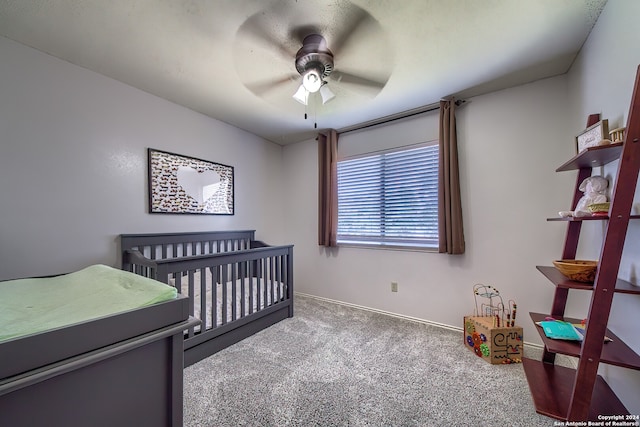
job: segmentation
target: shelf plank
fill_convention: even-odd
[[[575,156],[556,169],[556,172],[575,170],[583,168],[589,168],[602,166],[620,158],[623,147],[623,142],[603,146],[591,147]]]
[[[569,279],[552,266],[536,266],[537,269],[548,279],[558,287],[563,288],[585,290],[593,290],[593,283],[588,283],[573,281]],[[640,295],[640,286],[636,286],[622,279],[617,279],[614,292]]]
[[[553,266],[536,266],[537,269],[548,279],[558,287],[563,288],[574,289],[589,290],[593,290],[593,283],[587,283],[574,281],[569,279]]]
[[[575,218],[573,217],[557,217],[547,218],[547,221],[554,222],[552,221],[570,222],[593,221],[601,221],[610,219],[608,215],[606,216],[595,216],[579,217]],[[634,214],[629,216],[629,219],[640,219],[640,215]]]
[[[561,420],[567,420],[567,416],[575,378],[575,369],[545,363],[524,357],[522,362],[537,413]],[[598,415],[629,415],[628,411],[601,376],[597,376],[589,412],[589,420],[571,420],[574,421],[598,421]]]
[[[607,329],[606,336],[614,340],[604,344],[600,358],[600,362],[631,369],[640,370],[640,356],[623,341],[611,331]],[[564,340],[556,340],[547,338],[542,328],[537,326],[536,328],[545,346],[550,352],[579,357],[581,353],[581,342]],[[534,322],[544,321],[548,314],[536,313],[531,312],[530,316]],[[554,318],[577,324],[582,320],[566,317],[560,318],[556,315]]]

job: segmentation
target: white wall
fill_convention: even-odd
[[[604,10],[568,74],[572,114],[570,124],[574,133],[578,133],[584,128],[588,114],[599,113],[603,119],[609,119],[609,129],[626,126],[634,82],[640,61],[640,35],[637,30],[637,18],[640,14],[640,2],[633,0],[610,0]],[[640,339],[638,339],[637,326],[640,322],[640,295],[615,294],[609,321],[610,328],[640,355]],[[640,400],[637,395],[640,388],[640,372],[602,365],[600,371],[632,414],[640,414]],[[640,286],[639,276],[640,272],[640,221],[631,219],[618,276]],[[599,255],[602,243],[603,225],[594,223],[582,227],[585,232],[581,237],[578,256],[595,260]],[[617,172],[618,161],[595,171],[613,181]],[[640,191],[637,186],[633,212],[640,215]],[[633,183],[624,183],[620,185],[630,185]]]
[[[6,39],[0,39],[0,194],[0,279],[68,272],[96,262],[118,266],[117,236],[121,233],[163,232],[241,229],[256,229],[258,237],[269,242],[283,243],[281,155],[282,148],[236,128]],[[155,148],[235,166],[235,216],[147,214],[147,147]]]
[[[473,284],[480,283],[495,285],[506,299],[514,299],[518,302],[527,341],[540,341],[526,313],[530,311],[548,312],[554,287],[535,270],[535,265],[550,265],[561,253],[564,229],[547,223],[545,219],[569,207],[573,177],[555,174],[553,170],[573,154],[572,136],[567,130],[567,93],[565,77],[558,77],[472,99],[457,111],[466,253],[460,257],[435,253],[343,247],[326,251],[317,246],[317,146],[314,140],[285,147],[283,164],[290,202],[285,214],[287,238],[295,245],[295,278],[298,291],[454,326],[461,327],[463,316],[474,313]],[[345,154],[362,150],[363,142],[375,150],[402,140],[409,144],[437,138],[437,112],[405,120],[400,123],[364,131],[359,135],[348,134],[340,151]],[[399,282],[399,293],[391,293],[391,281]]]

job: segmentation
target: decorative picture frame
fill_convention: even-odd
[[[577,153],[580,153],[588,148],[606,144],[611,142],[607,138],[609,134],[608,127],[608,120],[604,119],[599,121],[586,129],[576,137],[576,141]]]
[[[148,147],[148,203],[149,213],[184,214],[234,215],[234,167],[223,164],[155,149]]]

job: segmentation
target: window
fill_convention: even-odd
[[[337,166],[338,182],[338,221],[337,240],[339,244],[349,244],[425,248],[438,248],[438,146],[437,142],[360,156],[339,161]]]

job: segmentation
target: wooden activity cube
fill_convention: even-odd
[[[523,328],[518,326],[500,327],[496,325],[496,318],[489,316],[466,316],[464,319],[464,343],[467,348],[483,359],[492,364],[499,364],[520,363],[523,355]]]

